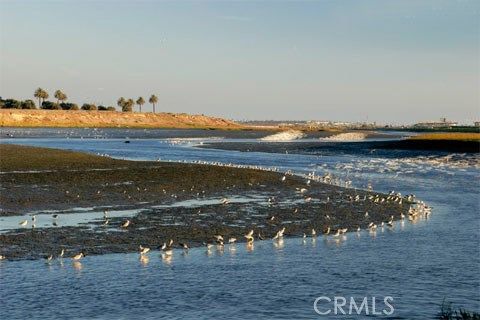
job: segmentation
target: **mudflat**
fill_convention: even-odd
[[[50,225],[36,228],[30,223],[26,226],[2,231],[0,235],[0,253],[8,259],[34,259],[57,254],[64,248],[68,257],[82,251],[88,254],[99,254],[137,251],[140,245],[155,249],[172,238],[175,248],[182,242],[194,247],[214,241],[214,235],[221,235],[226,239],[233,237],[245,242],[244,234],[253,229],[255,239],[271,239],[279,229],[285,228],[285,236],[300,236],[314,229],[320,234],[325,230],[366,228],[369,223],[380,223],[393,217],[397,219],[408,211],[411,203],[389,201],[385,195],[363,190],[348,189],[313,181],[308,184],[306,178],[282,173],[255,169],[208,165],[153,162],[127,161],[69,151],[11,145],[0,145],[0,227],[2,219],[11,219],[21,215],[46,214],[45,210],[57,210],[58,217]],[[63,209],[93,207],[99,212],[98,217],[87,224],[62,225],[73,213],[63,213]],[[111,217],[105,226],[102,212],[119,208],[139,210],[133,217]],[[127,219],[132,222],[127,228],[120,227]],[[183,200],[190,200],[194,205],[180,205]],[[381,202],[372,201],[374,197],[386,200]]]

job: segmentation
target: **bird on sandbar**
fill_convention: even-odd
[[[131,223],[130,220],[126,220],[121,226],[123,228],[127,228],[130,224]]]
[[[85,254],[82,252],[81,252],[77,254],[72,257],[73,260],[79,260],[84,257],[85,257]]]
[[[28,220],[24,220],[20,222],[19,225],[22,226],[26,226],[28,224]]]
[[[244,236],[247,240],[247,242],[252,242],[254,241],[254,237],[253,236],[254,231],[253,229],[250,231],[245,235]]]
[[[151,249],[147,247],[143,247],[141,244],[139,247],[139,253],[142,255],[147,254],[150,250]]]
[[[277,232],[275,236],[273,237],[274,241],[275,239],[279,239],[283,237],[284,233],[286,228],[285,227],[283,228]]]
[[[328,226],[323,232],[324,235],[329,235],[331,230],[330,226]]]

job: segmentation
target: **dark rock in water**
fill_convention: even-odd
[[[125,140],[124,143],[130,143],[130,141],[129,140]]]

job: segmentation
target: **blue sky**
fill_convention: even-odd
[[[464,122],[480,118],[479,76],[480,1],[407,0],[269,1],[50,1],[0,1],[0,93],[1,97],[31,98],[34,89],[40,86],[52,93],[56,89],[63,89],[74,103],[90,102],[113,105],[119,96],[136,98],[154,93],[159,97],[158,111],[201,113],[237,119],[323,119],[357,121],[378,121],[384,123],[406,123],[443,117]]]

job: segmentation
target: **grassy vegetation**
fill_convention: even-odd
[[[480,133],[471,133],[449,132],[447,133],[445,132],[441,133],[432,133],[422,134],[415,136],[409,138],[412,140],[447,140],[468,141],[480,141]]]
[[[460,309],[455,310],[452,308],[452,304],[444,301],[442,304],[441,310],[438,316],[438,319],[443,320],[480,320],[480,314],[475,312],[471,312],[460,308]]]

